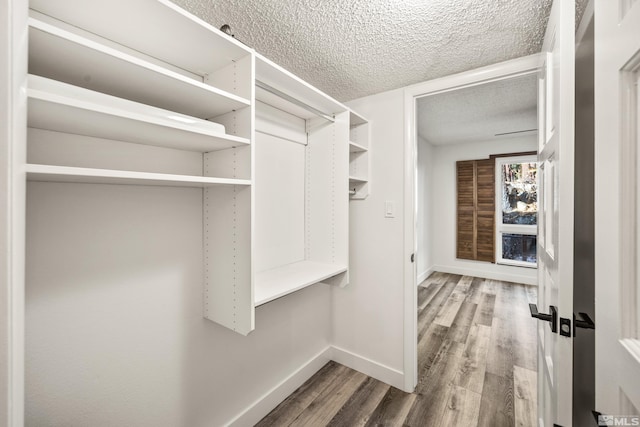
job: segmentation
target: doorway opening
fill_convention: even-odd
[[[446,287],[436,318],[441,311],[439,322],[432,323],[452,326],[456,316],[466,316],[468,326],[465,339],[460,345],[465,345],[482,292],[474,293],[480,281],[487,281],[489,288],[507,281],[536,285],[537,276],[535,268],[495,264],[497,250],[495,224],[497,200],[495,158],[506,155],[531,154],[536,152],[537,114],[537,74],[540,56],[534,55],[413,86],[405,91],[405,107],[407,112],[405,202],[405,249],[407,256],[416,252],[416,263],[408,263],[405,270],[405,378],[407,391],[414,389],[418,383],[421,367],[424,375],[425,363],[419,365],[418,338],[424,338],[426,332],[418,330],[423,324],[418,321],[419,284],[433,273],[439,287]],[[471,207],[472,231],[469,241],[473,247],[464,258],[458,239],[457,223],[460,213],[457,208],[458,161],[479,161],[493,159],[490,168],[484,163],[474,163],[469,170],[484,182],[474,182],[474,188],[486,190],[490,187],[490,192],[471,196],[475,201],[491,199],[491,207],[477,205]],[[473,127],[471,99],[496,99],[496,105],[501,106],[496,97],[497,88],[510,88],[510,94],[526,84],[530,85],[532,104],[528,107],[530,120],[523,119],[526,108],[517,109],[512,106],[506,110],[517,112],[510,122],[520,121],[518,125],[498,131],[486,125],[490,119],[496,121],[500,115],[494,110],[495,120],[487,107],[475,107],[475,114],[482,113],[486,119]],[[448,134],[449,145],[434,143],[434,136],[424,132],[424,123],[420,118],[423,113],[431,117],[439,127],[426,125],[431,130]],[[418,197],[422,181],[437,195],[428,199]],[[535,300],[535,292],[528,291],[523,287],[522,297]],[[432,235],[419,236],[418,230],[429,228]],[[420,307],[424,308],[426,291],[421,291]],[[526,261],[527,243],[519,243]],[[483,138],[479,135],[480,125],[485,125]],[[487,217],[494,226],[485,228]],[[485,176],[490,169],[492,177],[489,182]],[[449,289],[453,298],[443,297]],[[464,294],[470,290],[474,292],[472,296]],[[535,361],[535,340],[532,354]],[[426,159],[428,168],[420,163]],[[436,240],[434,233],[443,236]],[[426,218],[419,215],[426,212]]]

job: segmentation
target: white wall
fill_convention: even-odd
[[[433,229],[432,238],[429,243],[431,247],[434,270],[458,274],[462,274],[530,284],[537,284],[537,270],[530,268],[501,265],[484,262],[456,259],[456,162],[460,160],[469,160],[487,158],[492,154],[497,154],[532,151],[536,151],[537,143],[537,136],[525,136],[451,145],[434,146],[432,163],[433,169],[433,181],[431,197],[431,212],[432,224],[437,224]]]
[[[27,222],[28,267],[27,292],[26,425],[105,426],[219,426],[227,423],[327,348],[331,333],[330,288],[326,285],[316,285],[256,309],[256,329],[247,338],[202,318],[202,190],[185,188],[41,183],[28,184]],[[327,360],[321,357],[312,367],[309,376]],[[259,417],[270,409],[261,406]],[[258,420],[249,417],[244,426]]]
[[[371,122],[371,192],[366,200],[350,201],[350,284],[345,289],[332,289],[333,313],[333,340],[336,347],[363,357],[353,364],[366,373],[377,373],[398,388],[403,386],[403,351],[403,168],[404,160],[403,105],[404,101],[402,89],[355,100],[349,105]],[[384,218],[384,201],[395,201],[396,213],[395,218]]]
[[[433,162],[434,148],[429,142],[419,136],[417,150],[417,240],[417,253],[416,258],[417,266],[417,282],[418,284],[425,280],[433,270],[433,265],[432,248],[430,244],[432,229],[431,210],[432,198],[428,196],[432,193],[433,171]]]

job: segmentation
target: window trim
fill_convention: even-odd
[[[537,268],[537,258],[535,263],[523,261],[504,259],[502,256],[502,234],[512,234],[535,235],[538,239],[538,225],[503,224],[502,207],[502,173],[501,169],[504,164],[513,163],[537,163],[537,155],[515,155],[517,156],[499,157],[495,157],[495,255],[495,263],[499,265],[505,265],[529,268]],[[536,188],[540,189],[539,184],[540,182],[539,177],[536,173]]]

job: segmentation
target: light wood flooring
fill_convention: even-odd
[[[418,339],[419,383],[414,393],[409,394],[331,361],[263,419],[257,426],[384,426],[475,427],[536,426],[536,321],[529,316],[528,303],[536,301],[536,287],[441,273],[435,273],[418,287]]]

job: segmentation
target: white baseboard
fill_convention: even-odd
[[[417,283],[418,285],[428,278],[431,274],[435,271],[433,267],[431,267],[424,272],[418,275],[417,279]]]
[[[537,285],[537,276],[531,277],[531,276],[500,272],[477,270],[469,268],[464,268],[458,267],[435,265],[432,270],[445,273],[463,275],[472,276],[482,278],[526,284],[533,285]]]
[[[256,424],[265,416],[276,407],[306,381],[330,361],[333,353],[333,348],[329,346],[309,360],[294,372],[266,393],[228,423],[227,426],[241,427],[252,426]]]
[[[328,362],[332,360],[402,390],[404,383],[404,376],[402,372],[373,361],[364,357],[337,347],[329,346],[308,361],[302,366],[266,393],[228,423],[228,426],[238,427],[253,426],[277,406]]]
[[[400,389],[404,389],[404,376],[403,372],[397,370],[371,360],[367,358],[338,347],[332,346],[332,360],[376,379],[390,385]]]

